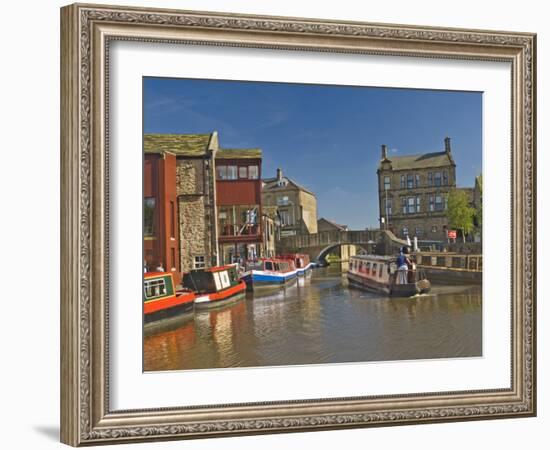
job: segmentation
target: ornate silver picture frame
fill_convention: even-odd
[[[528,33],[441,28],[275,17],[75,4],[61,8],[61,441],[73,446],[159,440],[334,429],[375,426],[534,416],[536,412],[536,148],[536,35]],[[300,400],[240,402],[229,404],[114,410],[111,405],[109,334],[109,273],[109,184],[109,66],[110,48],[115,41],[253,48],[274,52],[282,50],[413,57],[421,61],[428,58],[470,61],[493,61],[509,63],[511,68],[511,148],[503,151],[511,155],[511,216],[510,387],[492,389],[363,396]]]

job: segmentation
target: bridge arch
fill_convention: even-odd
[[[363,250],[367,253],[369,253],[368,246],[370,244],[346,243],[341,243],[331,244],[322,249],[319,253],[314,259],[315,261],[322,262],[326,262],[326,258],[333,250],[337,248],[345,245],[354,246]]]

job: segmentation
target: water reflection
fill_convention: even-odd
[[[197,313],[188,320],[147,331],[144,340],[144,370],[202,369],[207,368],[263,366],[368,361],[481,356],[482,304],[480,286],[434,286],[431,293],[411,298],[390,298],[348,287],[342,268],[336,265],[314,271],[311,275],[284,289],[247,297],[239,302],[221,309]]]

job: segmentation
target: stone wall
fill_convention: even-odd
[[[416,235],[416,228],[420,229],[421,233],[417,236],[419,240],[430,240],[447,241],[446,230],[448,226],[448,221],[447,217],[443,215],[435,216],[426,215],[421,217],[415,217],[411,215],[413,217],[404,217],[397,219],[393,219],[390,221],[390,225],[394,230],[394,234],[402,239],[403,237],[402,231],[404,227],[408,227],[409,235],[411,240]],[[436,226],[436,231],[432,233],[432,227]]]
[[[302,218],[305,228],[302,232],[309,233],[317,233],[317,202],[315,196],[309,193],[310,192],[300,191],[299,197],[299,201],[301,208]]]
[[[214,186],[211,182],[212,178],[208,172],[213,168],[204,159],[178,159],[176,170],[176,177],[178,200],[178,206],[180,241],[180,258],[181,270],[185,272],[195,268],[195,259],[198,255],[204,257],[205,268],[215,264],[217,243],[215,220],[215,213],[211,211],[214,199]]]
[[[177,195],[191,195],[204,194],[204,161],[201,159],[179,159],[177,162],[176,173]]]

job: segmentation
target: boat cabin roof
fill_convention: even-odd
[[[227,270],[236,269],[235,265],[223,265],[225,266],[220,266],[212,267],[204,269],[205,272],[218,272]]]
[[[359,260],[368,262],[389,263],[393,262],[395,261],[395,257],[391,256],[371,255],[353,255],[355,256],[351,256],[351,259]]]
[[[172,273],[170,272],[148,272],[144,273],[144,279],[150,279],[168,276],[172,277]]]

